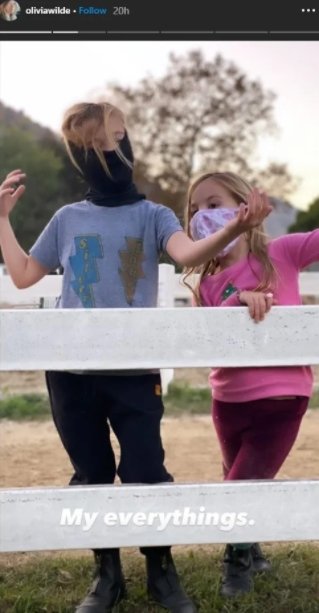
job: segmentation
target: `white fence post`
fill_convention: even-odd
[[[173,265],[167,264],[161,264],[159,267],[158,299],[158,307],[163,308],[174,308],[175,277],[175,269]],[[174,369],[161,369],[161,375],[162,391],[163,395],[167,394],[169,385],[174,378]]]

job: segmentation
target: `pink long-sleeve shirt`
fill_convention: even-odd
[[[313,376],[310,366],[285,367],[213,368],[209,379],[213,392],[213,396],[218,400],[226,402],[244,402],[263,398],[281,396],[311,396],[313,384]],[[280,237],[268,243],[268,253],[278,273],[276,285],[272,290],[279,305],[298,305],[302,304],[299,288],[299,271],[314,262],[319,260],[319,229],[310,232],[291,234]],[[216,274],[208,276],[203,280],[200,286],[200,293],[203,305],[211,307],[222,306],[242,306],[239,301],[235,290],[254,290],[262,277],[262,266],[254,256],[250,255]]]

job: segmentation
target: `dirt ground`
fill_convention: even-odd
[[[68,458],[51,421],[41,422],[18,422],[3,421],[0,425],[0,479],[1,487],[14,487],[55,485],[59,486],[67,484],[72,471]],[[218,445],[209,416],[196,416],[177,418],[164,418],[162,432],[163,440],[166,451],[166,463],[168,470],[173,473],[176,481],[193,481],[200,482],[221,479],[220,456]],[[319,410],[309,411],[304,420],[296,443],[278,476],[283,479],[298,478],[318,478],[319,468],[318,442],[319,436]],[[118,449],[116,440],[113,445]]]
[[[0,487],[12,487],[54,485],[65,485],[68,481],[72,470],[67,456],[51,421],[43,422],[17,422],[3,421],[0,425]],[[177,419],[164,417],[162,432],[168,470],[172,472],[177,481],[205,481],[221,479],[219,448],[209,416],[184,417]],[[279,478],[313,478],[319,476],[319,456],[317,451],[319,436],[319,411],[308,411],[294,448],[279,474]],[[0,376],[0,394],[46,393],[44,374],[40,372],[2,372]],[[206,386],[209,369],[181,369],[175,371],[175,381],[183,381],[195,386]],[[317,367],[315,377],[318,382],[319,374]],[[113,446],[118,449],[116,439]]]
[[[72,468],[54,427],[51,421],[37,422],[14,422],[3,420],[0,424],[0,487],[6,488],[55,485],[62,486],[67,484],[72,473]],[[209,415],[177,418],[163,418],[162,436],[166,454],[166,465],[168,470],[173,473],[177,482],[200,482],[221,480],[220,453]],[[278,476],[282,479],[305,478],[319,478],[319,464],[318,444],[319,436],[319,410],[309,411],[305,417],[296,443]],[[2,373],[0,381],[0,389],[2,393],[45,392],[43,373]],[[178,379],[189,380],[192,385],[207,385],[207,370],[178,372]],[[0,563],[23,563],[39,554],[4,554],[0,555]],[[78,551],[63,552],[67,556],[80,555]],[[57,556],[60,552],[51,552],[49,556]],[[118,452],[118,444],[114,439],[114,446]],[[43,551],[44,556],[49,554]]]

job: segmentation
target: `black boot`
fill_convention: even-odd
[[[227,545],[226,548],[224,558],[224,569],[222,581],[221,594],[227,597],[231,597],[251,591],[253,585],[252,580],[253,566],[251,550],[250,548],[244,549],[238,549],[231,545]]]
[[[94,554],[96,566],[94,581],[88,594],[79,606],[76,608],[75,613],[110,613],[115,605],[125,596],[125,583],[122,571],[119,552],[119,549],[103,549],[99,550],[94,550]]]
[[[169,547],[153,547],[151,548],[141,548],[141,552],[146,556],[147,584],[148,594],[151,600],[166,609],[172,613],[197,613],[197,609],[183,589],[180,583],[179,579]]]
[[[258,543],[254,543],[251,547],[251,551],[253,563],[253,570],[255,573],[266,572],[271,570],[271,563],[265,558],[263,554],[260,546]]]

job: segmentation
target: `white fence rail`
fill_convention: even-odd
[[[319,306],[314,306],[285,307],[274,307],[265,320],[257,325],[252,322],[245,307],[188,309],[86,309],[0,310],[0,370],[87,369],[109,370],[225,366],[259,366],[319,364]]]
[[[25,289],[17,289],[8,275],[0,276],[0,304],[15,306],[37,307],[42,306],[54,308],[56,299],[60,295],[62,286],[62,275],[47,275],[42,280],[30,287]],[[174,274],[175,270],[172,265],[164,264],[159,266],[158,307],[174,307],[174,287],[175,281]],[[174,371],[171,369],[162,369],[161,374],[163,393],[167,394],[169,383],[174,379]]]
[[[318,508],[319,504],[319,480],[289,481],[230,482],[218,484],[180,484],[78,487],[74,488],[25,488],[0,491],[0,551],[59,549],[193,543],[292,540],[319,540]],[[257,325],[252,322],[245,308],[214,309],[182,309],[169,308],[153,309],[31,310],[0,310],[0,370],[69,369],[118,369],[217,366],[254,366],[319,364],[319,306],[275,307],[264,321]]]
[[[62,278],[60,275],[49,275],[44,278],[33,286],[26,289],[20,290],[15,287],[8,275],[5,275],[0,278],[0,303],[11,305],[35,307],[41,306],[54,307],[56,298],[61,294]],[[179,305],[190,305],[191,301],[191,293],[189,289],[182,284],[182,275],[175,274],[175,270],[172,265],[162,264],[159,267],[159,280],[158,307],[173,307]],[[304,272],[300,274],[300,286],[301,294],[305,296],[310,295],[319,299],[319,272]],[[173,369],[161,369],[163,393],[167,394],[169,384],[174,380],[174,373]],[[196,275],[193,275],[193,282],[196,282]]]
[[[53,299],[60,295],[62,283],[62,275],[48,275],[32,287],[20,290],[15,287],[8,275],[4,275],[0,277],[0,302],[12,305],[29,305],[38,306],[41,297],[44,298]],[[181,275],[174,273],[174,267],[166,264],[159,265],[159,301],[158,306],[164,306],[169,307],[180,301],[185,303],[189,303],[191,299],[191,293],[189,289],[182,284]],[[309,295],[319,298],[319,272],[302,272],[300,275],[300,290],[302,295]]]
[[[212,484],[166,484],[150,486],[107,486],[56,488],[31,488],[0,491],[0,552],[113,547],[204,543],[319,540],[318,506],[319,502],[319,481],[247,481]]]

